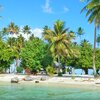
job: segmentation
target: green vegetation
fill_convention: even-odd
[[[62,57],[66,57],[70,56],[74,53],[72,48],[71,45],[71,41],[73,38],[74,34],[72,33],[68,33],[67,30],[68,32],[68,28],[65,28],[65,23],[63,21],[57,20],[54,24],[53,28],[55,29],[53,30],[52,30],[47,27],[44,28],[44,34],[43,32],[44,38],[44,39],[48,40],[50,47],[49,48],[54,59],[55,60],[57,61],[59,65],[58,69],[58,73],[60,73],[61,65],[61,59]]]
[[[8,43],[5,43],[1,38],[0,40],[0,72],[4,72],[7,68],[9,68],[10,65],[13,59],[12,60],[13,55],[12,48],[8,47],[10,46],[6,44]]]
[[[82,10],[83,12],[85,9],[86,13],[86,16],[88,16],[88,22],[90,23],[94,22],[94,27],[95,25],[94,30],[94,42],[93,55],[93,63],[94,75],[98,74],[96,72],[96,39],[97,29],[99,28],[100,24],[100,1],[98,0],[87,0],[88,3],[87,4]]]
[[[97,39],[97,43],[99,49],[100,43],[100,34],[98,34]]]
[[[91,68],[92,68],[92,47],[90,43],[86,40],[83,40],[80,45],[80,55],[78,59],[77,60],[77,66],[80,66],[85,72],[85,74],[88,74],[88,69]]]
[[[17,69],[17,73],[22,73],[23,69],[23,67],[17,67],[16,71]]]
[[[22,30],[24,33],[25,34],[29,34],[31,35],[29,39],[27,40],[26,41],[22,35],[18,35],[17,37],[7,37],[7,40],[3,39],[4,36],[11,34],[11,35],[15,34],[19,34],[19,27],[13,23],[9,23],[11,24],[7,27],[3,28],[1,32],[0,43],[0,71],[1,73],[6,71],[10,66],[14,59],[16,60],[16,69],[18,73],[21,73],[23,70],[24,69],[30,73],[31,73],[35,74],[41,71],[42,68],[47,74],[51,76],[55,73],[58,73],[58,76],[62,76],[63,73],[66,73],[66,70],[64,66],[70,66],[73,68],[80,68],[84,70],[86,75],[87,73],[88,75],[88,69],[92,69],[92,53],[94,50],[88,40],[81,40],[79,44],[78,43],[73,41],[77,37],[72,30],[70,31],[69,32],[67,28],[65,28],[65,24],[63,21],[57,20],[54,24],[54,29],[52,30],[47,26],[44,27],[43,36],[44,40],[34,37],[30,30],[31,29],[28,25],[24,26]],[[96,50],[96,72],[97,74],[100,68],[100,61],[99,63],[100,57],[100,51],[98,47]],[[77,33],[79,37],[80,36],[83,35],[84,32],[82,28],[80,26]],[[19,58],[21,61],[21,67],[18,67],[18,62]],[[55,66],[54,62],[57,62],[58,66],[57,64],[55,68]],[[71,69],[70,68],[69,74],[71,73]],[[99,42],[99,37],[98,35],[98,41],[96,42]],[[46,42],[44,41],[45,39],[46,41]]]
[[[46,73],[50,76],[53,76],[55,72],[55,69],[52,67],[48,65],[46,69]]]
[[[81,10],[81,12],[85,11],[88,18],[88,22],[90,23],[94,22],[94,27],[95,25],[94,32],[94,46],[91,45],[88,40],[84,39],[82,39],[82,34],[83,36],[85,32],[82,27],[80,27],[76,30],[77,32],[72,31],[74,30],[69,30],[69,28],[66,28],[65,23],[64,21],[58,20],[54,23],[53,28],[49,28],[47,25],[43,28],[42,39],[41,39],[34,37],[34,36],[31,31],[31,27],[30,27],[27,25],[24,26],[23,29],[20,29],[19,26],[12,22],[6,27],[2,28],[0,31],[0,73],[6,72],[6,70],[10,68],[10,64],[15,60],[16,60],[16,68],[18,73],[22,72],[23,69],[28,70],[29,70],[30,73],[35,73],[33,74],[40,72],[41,70],[42,69],[47,72],[47,74],[51,76],[52,75],[57,72],[59,76],[66,72],[65,66],[70,66],[73,68],[80,68],[84,70],[86,75],[87,73],[88,75],[88,69],[92,69],[94,70],[94,74],[95,76],[98,72],[100,68],[100,51],[99,47],[100,43],[100,34],[97,36],[97,31],[100,25],[100,1],[98,0],[87,0],[86,3],[87,3],[85,7]],[[19,33],[22,32],[25,34],[30,35],[29,39],[27,40]],[[79,36],[80,38],[80,43],[78,43],[74,40]],[[21,67],[18,67],[18,60],[22,61],[21,62]],[[96,48],[96,43],[98,44],[98,48]],[[12,36],[15,35],[16,35],[16,37]],[[70,70],[69,73],[72,71],[69,69]],[[10,38],[9,36],[10,34]]]
[[[44,59],[45,53],[45,45],[43,41],[37,38],[35,38],[31,41],[32,40],[27,41],[21,52],[20,57],[21,55],[22,62],[21,62],[23,67],[26,68],[30,69],[32,73],[36,72],[35,73],[39,72],[39,70],[40,70],[42,66],[41,64],[43,57]]]
[[[83,30],[80,26],[77,31],[77,34],[80,38],[81,41],[81,36],[84,35],[84,28]]]

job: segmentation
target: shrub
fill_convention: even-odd
[[[69,72],[72,70],[69,68],[67,68],[66,71]]]
[[[62,76],[62,72],[60,72],[59,71],[58,76]]]
[[[73,79],[75,79],[75,76],[73,75],[70,77]]]
[[[0,67],[0,74],[3,73],[3,69],[4,68]]]
[[[49,65],[46,69],[46,73],[50,76],[53,76],[55,72],[55,69]]]
[[[22,67],[17,67],[16,71],[17,69],[17,73],[22,73],[23,69]]]

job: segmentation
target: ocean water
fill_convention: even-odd
[[[75,85],[59,84],[45,84],[47,83],[43,84],[38,83],[36,84],[37,83],[21,84],[9,84],[11,83],[7,84],[5,83],[1,84],[0,82],[0,100],[100,100],[100,88],[99,86],[89,85],[90,86],[86,85]]]

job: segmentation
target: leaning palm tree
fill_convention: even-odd
[[[89,24],[90,23],[94,22],[94,27],[95,25],[94,30],[94,44],[93,57],[93,63],[94,75],[98,74],[96,72],[95,59],[96,45],[96,33],[97,29],[100,25],[100,0],[88,0],[87,2],[89,3],[83,8],[81,12],[85,11],[83,10],[87,11],[86,14],[86,16],[90,17],[88,19]]]
[[[99,49],[100,41],[100,34],[98,34],[97,38],[96,42],[97,40],[98,47]]]
[[[59,65],[58,72],[59,74],[60,71],[60,66],[61,68],[60,64],[61,65],[60,59],[64,56],[70,56],[73,51],[71,49],[71,44],[70,46],[71,42],[71,38],[72,34],[70,32],[69,34],[67,33],[68,29],[69,28],[65,28],[65,25],[63,21],[57,20],[54,25],[54,30],[53,30],[46,28],[46,30],[44,30],[43,35],[44,35],[44,39],[48,40],[49,44],[49,47],[51,52],[53,56],[57,61]]]

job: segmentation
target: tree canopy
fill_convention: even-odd
[[[35,72],[33,71],[41,70],[39,69],[43,66],[41,66],[41,62],[44,57],[45,53],[44,55],[45,51],[45,45],[43,41],[37,38],[35,38],[31,41],[27,41],[24,47],[21,52],[21,58],[22,64],[24,68],[28,68],[32,71]]]

